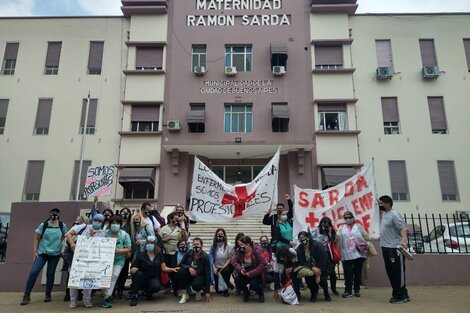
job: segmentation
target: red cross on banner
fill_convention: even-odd
[[[235,211],[233,216],[234,218],[243,215],[243,211],[245,210],[246,206],[246,204],[254,198],[256,194],[256,190],[252,192],[254,193],[248,194],[247,186],[235,186],[235,190],[236,196],[235,196],[228,194],[224,194],[223,198],[220,202],[225,205],[228,204],[234,204],[235,208]]]
[[[305,220],[310,226],[311,228],[315,227],[317,222],[319,222],[319,219],[315,218],[315,214],[310,212],[308,216]]]

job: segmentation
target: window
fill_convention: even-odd
[[[224,122],[224,132],[228,133],[239,132],[248,132],[246,133],[252,132],[252,105],[240,105],[231,104],[225,105]]]
[[[42,181],[44,166],[44,161],[28,161],[26,173],[25,184],[23,196],[23,200],[35,200],[35,201],[39,200]]]
[[[225,59],[225,67],[236,67],[237,72],[252,72],[252,45],[247,45],[245,46],[226,46]]]
[[[319,122],[319,131],[348,131],[347,119],[346,104],[337,103],[339,104],[318,104]]]
[[[288,132],[289,118],[289,112],[288,105],[286,104],[272,104],[272,131],[275,132]]]
[[[9,99],[0,99],[0,135],[5,133],[4,132],[6,121],[7,113],[8,109]]]
[[[189,132],[194,133],[204,133],[205,131],[205,104],[201,103],[192,103],[194,104],[190,104],[190,111],[188,114],[187,120],[189,131]]]
[[[204,67],[207,69],[206,63],[207,55],[207,50],[206,45],[193,45],[192,48],[192,56],[191,71],[194,72],[195,67]]]
[[[80,178],[80,184],[79,195],[78,200],[87,200],[84,196],[84,189],[85,183],[87,176],[87,171],[89,166],[91,166],[91,161],[87,160],[83,160]],[[80,161],[78,160],[74,162],[73,175],[71,187],[70,200],[76,200],[76,193],[79,168]]]
[[[163,47],[136,47],[136,70],[162,70],[163,66]]]
[[[407,178],[405,161],[389,161],[388,163],[389,167],[389,171],[391,183],[391,191],[393,200],[398,200],[398,201],[402,200],[404,201],[409,200],[409,195]]]
[[[154,198],[155,173],[155,168],[125,168],[120,170],[119,177],[119,183],[123,186],[124,190],[123,195],[124,199],[150,199]]]
[[[96,124],[97,103],[98,99],[90,99],[89,104],[88,115],[86,126],[86,134],[94,134],[96,130],[95,128]],[[84,133],[85,123],[86,110],[87,104],[87,99],[83,99],[82,106],[80,125],[80,129],[79,133],[82,134]]]
[[[437,64],[435,52],[434,40],[432,39],[420,39],[419,42],[421,55],[422,63],[423,67],[428,67],[437,66]]]
[[[393,67],[393,63],[391,47],[391,41],[389,40],[376,40],[376,47],[377,61],[378,67]]]
[[[321,45],[315,45],[315,69],[343,69],[343,49],[342,45],[325,46]]]
[[[39,99],[37,112],[34,131],[34,134],[39,135],[47,135],[49,132],[49,127],[51,115],[52,105],[53,99]]]
[[[470,72],[470,39],[463,39],[464,47],[465,56],[466,56],[468,72]]]
[[[342,183],[356,174],[356,169],[349,167],[321,167],[321,172],[322,190],[327,189],[335,186]]]
[[[439,178],[441,190],[442,200],[445,201],[458,201],[459,197],[458,188],[455,173],[454,161],[437,161]]]
[[[283,66],[286,70],[287,66],[286,64],[287,62],[288,57],[287,50],[287,46],[284,44],[271,44],[271,69],[275,66]]]
[[[17,56],[19,47],[19,43],[6,43],[3,61],[2,71],[3,75],[14,75],[16,66]]]
[[[235,165],[221,165],[215,166],[210,167],[214,173],[218,176],[225,182],[229,184],[233,184],[248,183],[254,180],[259,173],[260,173],[264,166],[254,165],[245,165],[241,166]]]
[[[131,132],[159,132],[159,114],[160,109],[159,105],[132,105],[131,124]]]
[[[382,106],[383,121],[384,129],[384,134],[389,135],[400,134],[399,120],[397,102],[397,98],[393,97],[388,98],[381,98]]]
[[[443,101],[443,97],[428,97],[428,104],[430,116],[432,132],[434,134],[447,134],[447,127],[445,114]]]
[[[88,62],[88,66],[87,70],[89,75],[101,75],[102,65],[103,54],[104,42],[102,41],[91,41],[90,44],[89,57]]]
[[[48,46],[46,59],[45,70],[45,75],[57,75],[58,73],[60,58],[62,42],[48,42]]]

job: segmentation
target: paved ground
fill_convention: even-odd
[[[292,306],[276,303],[272,298],[272,291],[267,292],[266,297],[267,301],[263,304],[258,304],[255,297],[248,303],[243,303],[240,298],[233,293],[227,298],[215,295],[211,304],[193,301],[194,299],[183,305],[178,304],[178,299],[170,295],[157,294],[154,300],[150,302],[143,300],[135,307],[130,307],[128,303],[123,300],[116,301],[112,309],[106,309],[99,307],[100,297],[98,296],[93,299],[96,307],[89,309],[82,307],[75,309],[68,309],[68,303],[62,301],[64,293],[60,292],[53,293],[53,301],[49,303],[43,303],[43,294],[36,293],[32,295],[32,300],[30,304],[25,306],[20,306],[21,293],[0,293],[0,312],[16,313],[25,312],[97,312],[130,312],[155,313],[166,312],[173,313],[196,312],[212,313],[225,312],[233,313],[250,312],[260,313],[265,312],[275,313],[280,312],[284,313],[291,312],[341,312],[350,313],[359,312],[363,313],[370,312],[423,312],[470,313],[470,286],[458,287],[409,287],[411,302],[404,304],[389,304],[390,288],[377,288],[363,289],[361,298],[354,298],[343,299],[339,297],[334,297],[332,302],[326,303],[319,295],[319,302],[312,304],[306,301],[304,305]],[[303,292],[308,299],[308,291]]]

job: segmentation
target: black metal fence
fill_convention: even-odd
[[[468,215],[463,214],[459,215],[453,214],[452,215],[446,214],[405,214],[404,218],[408,228],[409,252],[421,254],[426,253],[451,254],[460,253],[470,253],[470,219]]]
[[[5,261],[7,245],[8,235],[9,228],[9,224],[3,225],[0,222],[0,262],[4,262]]]

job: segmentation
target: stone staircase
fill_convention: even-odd
[[[218,223],[198,222],[195,224],[191,224],[189,230],[192,238],[198,237],[202,239],[204,244],[204,250],[208,251],[212,243],[215,232],[218,228],[224,228],[227,234],[228,242],[233,243],[236,236],[239,232],[241,232],[251,237],[254,242],[259,242],[260,236],[265,235],[270,239],[270,226],[263,225],[262,221],[264,214],[258,214],[253,216],[227,223]]]

